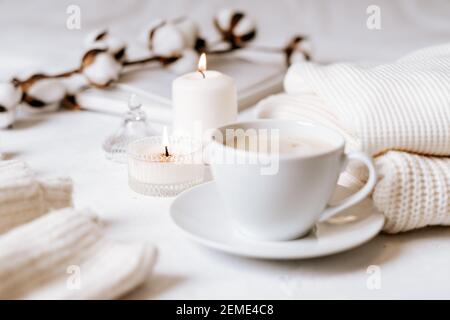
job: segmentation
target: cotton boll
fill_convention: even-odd
[[[170,22],[161,20],[157,20],[150,24],[146,31],[146,38],[148,42],[148,45],[155,55],[166,57],[179,56],[184,49],[191,49],[195,47],[198,37],[198,27],[196,23],[189,19],[181,19],[181,20]]]
[[[26,90],[24,90],[25,95],[24,99],[25,103],[23,105],[27,113],[46,112],[50,112],[55,111],[59,108],[61,100],[66,96],[66,88],[60,79],[43,78],[38,77],[30,78],[28,83],[25,86]]]
[[[182,74],[196,70],[197,63],[199,58],[198,54],[195,50],[191,49],[185,49],[182,53],[181,57],[174,62],[168,65],[167,68],[172,72],[179,75]]]
[[[309,61],[308,56],[309,58],[312,54],[312,46],[311,41],[308,40],[310,39],[303,39],[297,46],[291,56],[291,63],[301,62],[304,61]]]
[[[85,43],[85,47],[88,49],[95,49],[106,50],[114,55],[120,55],[121,55],[117,57],[119,61],[124,58],[124,53],[126,49],[126,43],[122,39],[110,35],[107,30],[95,30],[89,34],[86,38]]]
[[[286,52],[288,61],[286,62],[289,64],[297,63],[300,62],[309,61],[311,57],[311,43],[308,38],[302,36],[298,36],[293,38],[289,44],[285,47],[284,51]]]
[[[301,62],[303,62],[307,61],[306,57],[305,57],[304,53],[297,50],[292,53],[290,63],[293,64]]]
[[[108,30],[104,28],[100,28],[102,29],[96,29],[89,32],[85,38],[85,45],[88,46],[93,43],[99,41],[104,40],[104,38],[108,36]]]
[[[256,27],[254,21],[251,19],[247,17],[243,17],[245,18],[242,18],[233,30],[233,33],[237,36],[241,37],[249,34],[255,31]]]
[[[122,64],[115,59],[109,52],[100,50],[91,50],[83,56],[82,67],[82,72],[90,84],[100,87],[104,87],[108,85],[112,82],[118,80],[120,73],[122,69]]]
[[[105,41],[107,45],[108,49],[108,51],[114,55],[117,60],[121,61],[125,59],[126,47],[126,46],[125,42],[118,38],[114,37],[110,37]]]
[[[67,94],[74,95],[79,92],[85,87],[88,86],[89,83],[85,76],[81,74],[77,73],[72,75],[69,77],[59,80],[65,85]]]
[[[218,27],[220,27],[221,30],[228,30],[230,27],[231,19],[235,12],[232,9],[228,8],[224,8],[226,9],[222,9],[217,13],[216,18],[217,23]]]
[[[13,108],[13,109],[2,112],[0,112],[0,129],[5,129],[11,127],[14,122],[16,118],[16,108]]]
[[[0,112],[9,110],[13,109],[17,106],[21,99],[22,93],[20,87],[10,82],[3,82],[5,83],[0,83]]]
[[[35,98],[47,104],[57,102],[62,100],[66,93],[66,89],[62,82],[58,79],[43,79],[37,81],[30,86],[27,91],[26,94]]]
[[[301,49],[305,52],[307,52],[311,55],[312,54],[314,49],[313,46],[313,45],[310,39],[306,37],[304,37],[300,44]]]
[[[161,19],[157,19],[152,21],[143,29],[143,30],[138,37],[138,41],[143,45],[148,46],[151,50],[151,43],[150,39],[152,34],[155,30],[167,22]]]
[[[185,41],[183,33],[173,24],[166,24],[156,29],[151,40],[151,48],[154,54],[167,57],[176,55],[180,54],[185,47]]]
[[[91,48],[92,45],[96,43],[100,43],[108,34],[108,31],[104,29],[96,29],[96,30],[89,32],[85,39],[84,44],[86,48]]]
[[[244,43],[250,41],[255,37],[256,33],[256,27],[254,21],[245,14],[241,12],[228,9],[223,9],[219,11],[214,20],[216,29],[219,31],[222,36],[222,40],[229,42],[232,46],[237,48],[242,47]]]
[[[193,21],[189,19],[184,19],[177,23],[176,22],[176,26],[178,30],[182,33],[184,40],[184,47],[187,48],[194,48],[195,45],[199,34],[199,30],[197,24]]]
[[[12,83],[8,82],[9,83],[0,83],[0,129],[8,128],[10,126],[14,123],[15,119],[16,112],[16,108],[19,103],[21,99],[22,94],[20,88],[16,85]]]

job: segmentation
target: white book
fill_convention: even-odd
[[[90,88],[78,95],[78,101],[83,109],[114,114],[123,114],[127,109],[127,102],[132,92],[138,95],[149,118],[155,122],[171,123],[171,82],[178,76],[159,66],[148,66],[129,71],[123,75],[118,83],[107,89]],[[281,66],[273,63],[253,62],[234,56],[208,59],[208,69],[217,70],[234,78],[237,87],[239,111],[253,105],[261,99],[271,94],[281,91],[285,69]]]

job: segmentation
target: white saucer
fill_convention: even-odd
[[[324,256],[348,250],[364,243],[376,236],[384,225],[384,216],[373,207],[372,201],[368,199],[326,222],[317,224],[315,229],[307,236],[298,240],[274,242],[254,240],[246,237],[233,228],[221,204],[214,182],[210,182],[195,187],[180,194],[174,201],[170,210],[171,217],[175,224],[190,238],[208,247],[229,253],[252,258],[275,259],[303,259]],[[341,198],[350,192],[345,188],[338,185],[335,195],[335,199]]]

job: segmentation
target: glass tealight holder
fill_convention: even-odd
[[[174,196],[182,191],[202,182],[204,178],[204,166],[202,160],[202,146],[201,141],[197,141],[188,137],[178,137],[174,136],[168,137],[168,144],[166,150],[162,136],[153,136],[144,138],[131,142],[128,146],[127,151],[128,173],[129,185],[132,190],[139,193],[150,196],[169,197]]]
[[[128,102],[128,110],[124,115],[122,123],[116,132],[107,138],[104,142],[102,147],[105,153],[107,159],[122,163],[126,163],[126,152],[128,144],[133,141],[144,137],[153,136],[157,134],[153,127],[149,124],[145,113],[142,109],[142,105],[135,94],[132,94]]]

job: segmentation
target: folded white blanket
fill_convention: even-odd
[[[146,281],[151,273],[155,258],[155,247],[145,243],[121,243],[106,238],[103,234],[101,225],[95,215],[88,211],[83,211],[67,208],[47,213],[51,209],[65,207],[71,204],[72,185],[68,178],[37,180],[33,172],[25,163],[18,161],[0,161],[0,299],[107,299],[119,297]]]
[[[299,63],[292,66],[288,71],[284,81],[286,93],[298,96],[302,104],[319,103],[320,113],[324,114],[351,135],[355,144],[358,148],[371,154],[378,154],[386,150],[395,149],[433,155],[450,155],[450,43],[443,45],[419,50],[390,64],[375,66],[365,66],[342,63],[322,66],[311,63]],[[301,111],[304,113],[317,113],[312,107]]]
[[[380,174],[380,179],[375,188],[373,196],[374,203],[385,215],[387,219],[384,231],[394,233],[430,225],[450,225],[450,157],[450,115],[450,44],[419,50],[391,64],[373,67],[347,64],[338,64],[327,66],[320,66],[310,63],[301,63],[290,67],[285,79],[286,94],[272,96],[260,102],[257,108],[258,117],[265,118],[290,119],[316,123],[330,127],[341,133],[347,141],[347,148],[364,151],[373,155]],[[364,167],[352,164],[339,180],[344,184],[355,188],[365,180],[366,174]],[[389,150],[401,150],[435,156],[422,156],[405,152],[392,151],[385,153]]]

